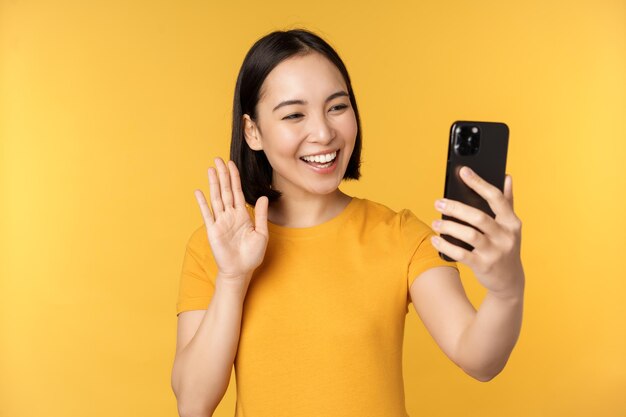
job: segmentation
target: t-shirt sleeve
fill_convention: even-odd
[[[194,231],[188,241],[184,255],[182,269],[180,277],[178,299],[176,305],[176,314],[186,311],[193,310],[202,310],[207,309],[215,289],[215,281],[217,273],[216,265],[209,244],[205,226],[203,225]]]
[[[425,271],[431,268],[441,266],[450,266],[458,270],[457,263],[446,261],[440,257],[438,251],[435,249],[430,240],[431,236],[436,236],[436,233],[426,224],[416,217],[414,213],[407,209],[401,211],[401,231],[406,250],[406,255],[408,260],[407,277],[408,291],[416,278]]]

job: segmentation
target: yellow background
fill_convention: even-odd
[[[206,171],[215,156],[228,157],[232,99],[237,72],[246,52],[255,40],[272,30],[306,27],[324,36],[339,52],[350,71],[363,122],[363,180],[342,185],[344,192],[384,203],[393,209],[410,208],[427,223],[439,216],[432,204],[442,193],[449,124],[457,119],[507,122],[511,131],[507,172],[513,176],[516,211],[523,222],[522,254],[527,279],[525,313],[521,337],[505,370],[491,382],[481,383],[464,374],[438,348],[410,307],[404,349],[407,408],[411,416],[626,416],[626,310],[624,306],[626,230],[626,5],[625,1],[407,2],[347,1],[278,2],[68,1],[12,1],[0,2],[0,122],[1,146],[0,416],[175,416],[176,405],[169,381],[175,346],[177,281],[186,239],[203,222],[192,191],[199,187],[208,194]],[[461,276],[471,301],[478,307],[485,292],[465,266]],[[235,376],[215,416],[232,416],[235,397]]]

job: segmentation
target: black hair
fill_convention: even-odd
[[[234,95],[231,145],[230,150],[230,158],[236,165],[240,173],[241,183],[245,199],[248,204],[255,205],[256,200],[263,195],[267,196],[270,202],[277,200],[281,195],[279,190],[271,189],[272,168],[264,152],[252,150],[245,140],[243,115],[247,113],[254,122],[257,118],[256,107],[259,100],[261,87],[268,74],[281,62],[293,56],[304,55],[315,52],[322,54],[334,64],[342,75],[347,86],[349,97],[357,121],[357,132],[355,145],[343,179],[360,179],[361,129],[359,114],[349,75],[343,62],[335,50],[325,41],[317,35],[305,29],[293,29],[286,31],[275,31],[257,40],[246,55],[239,72]]]

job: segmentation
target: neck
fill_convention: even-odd
[[[333,192],[325,195],[313,195],[293,197],[283,194],[280,199],[270,204],[268,212],[268,221],[274,224],[285,227],[299,228],[316,226],[329,220],[339,215],[350,202],[352,198],[338,189]]]

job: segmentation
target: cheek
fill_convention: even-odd
[[[343,120],[339,127],[346,141],[350,141],[354,142],[356,138],[358,128],[356,120],[353,112],[352,116],[347,118]]]
[[[266,150],[269,154],[283,157],[286,156],[292,156],[298,149],[298,148],[302,134],[298,129],[288,126],[280,126],[282,127],[277,127],[267,132],[266,146]]]

